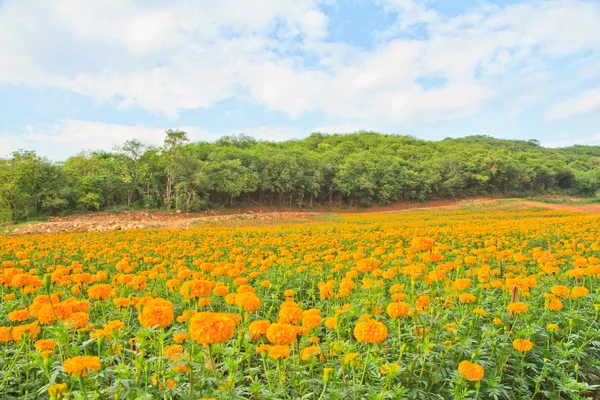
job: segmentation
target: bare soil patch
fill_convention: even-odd
[[[341,208],[337,206],[315,208],[309,211],[300,211],[296,209],[276,209],[262,208],[241,210],[210,211],[199,213],[186,213],[151,211],[99,212],[81,215],[75,215],[64,217],[53,217],[46,221],[21,225],[10,231],[14,235],[37,234],[50,234],[68,232],[99,232],[115,230],[142,229],[175,229],[195,227],[203,225],[240,226],[272,225],[286,223],[302,223],[324,219],[327,214],[336,213],[384,213],[405,212],[413,210],[436,209],[448,210],[466,208],[489,208],[491,212],[495,209],[506,211],[513,209],[542,208],[579,213],[600,214],[600,204],[558,204],[516,199],[500,199],[492,197],[458,200],[448,200],[423,203],[399,203],[384,207],[377,207],[361,210],[354,208]]]

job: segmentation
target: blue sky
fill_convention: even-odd
[[[193,140],[214,140],[225,134],[244,133],[266,141],[306,137],[313,131],[341,133],[365,130],[411,135],[430,140],[485,133],[500,138],[537,139],[549,147],[600,143],[600,2],[588,1],[345,0],[319,0],[179,0],[167,1],[125,0],[110,2],[63,0],[0,1],[0,157],[22,147],[59,161],[82,150],[109,149],[133,137],[159,146],[167,128],[184,128]]]

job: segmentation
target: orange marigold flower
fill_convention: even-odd
[[[571,291],[571,298],[573,298],[573,299],[587,296],[589,294],[589,290],[585,287],[581,286],[575,286],[577,287],[573,287]]]
[[[171,324],[174,318],[173,309],[173,303],[167,300],[160,298],[148,298],[138,306],[138,319],[141,325],[146,328],[151,328],[157,326],[160,328],[164,328],[170,324]]]
[[[89,371],[96,372],[101,366],[99,357],[95,356],[77,356],[72,358],[65,360],[63,366],[65,371],[72,376],[79,376],[86,377]]]
[[[476,301],[476,296],[470,293],[463,293],[459,295],[459,301],[463,303],[471,303]]]
[[[12,341],[20,341],[24,339],[22,338],[27,338],[32,339],[37,337],[41,330],[39,323],[36,322],[28,324],[13,327],[10,332]]]
[[[249,326],[250,337],[254,339],[258,339],[261,335],[265,335],[267,330],[270,326],[271,322],[267,320],[258,320],[250,323]]]
[[[307,329],[311,330],[318,326],[322,322],[322,318],[319,314],[313,313],[309,313],[305,312],[302,319],[302,326]]]
[[[392,318],[396,318],[406,316],[410,314],[410,308],[407,303],[401,302],[393,302],[395,303],[391,303],[386,307],[386,311],[388,315]]]
[[[259,298],[256,294],[249,292],[238,294],[235,298],[235,304],[239,307],[241,307],[244,311],[248,312],[252,312],[257,310],[260,308],[261,302]]]
[[[30,314],[28,310],[27,309],[23,309],[21,310],[16,310],[9,313],[8,314],[8,318],[10,321],[17,322],[21,322],[26,320],[30,318]]]
[[[34,347],[43,357],[46,357],[50,355],[53,351],[56,345],[56,341],[51,339],[40,339],[35,342]]]
[[[108,301],[112,290],[112,286],[108,284],[97,284],[88,288],[87,292],[90,299],[100,299],[106,301]]]
[[[303,361],[306,361],[312,357],[320,354],[321,352],[319,347],[315,346],[310,346],[308,347],[301,350],[300,357]]]
[[[507,307],[508,312],[514,315],[528,311],[528,305],[522,302],[513,302],[515,303],[510,303]]]
[[[209,295],[213,286],[211,282],[204,280],[193,280],[191,281],[187,281],[182,284],[179,291],[182,296],[186,299],[194,298],[199,297],[204,297]]]
[[[563,304],[560,299],[554,297],[546,300],[545,304],[548,309],[549,310],[554,311],[558,311],[562,309],[563,308]]]
[[[568,298],[569,296],[569,289],[567,286],[561,285],[555,285],[551,287],[551,293],[557,296],[559,296],[564,298]]]
[[[291,349],[289,346],[285,345],[274,345],[269,347],[267,350],[270,357],[274,359],[283,359],[288,358],[291,353]]]
[[[284,291],[284,296],[289,297],[293,297],[295,295],[295,291],[291,289],[287,289],[289,290]]]
[[[533,348],[533,344],[530,340],[526,339],[515,339],[513,342],[513,347],[517,350],[522,352],[526,352],[531,350]]]
[[[355,326],[354,331],[354,335],[356,339],[360,342],[367,343],[377,343],[381,342],[386,339],[388,334],[388,330],[386,326],[382,323],[373,319],[361,322],[360,322]]]
[[[337,322],[335,317],[330,317],[325,320],[325,324],[326,328],[332,330],[337,328]]]
[[[173,335],[173,340],[177,343],[182,343],[188,339],[188,335],[185,333],[177,333]]]
[[[240,322],[239,316],[224,313],[204,312],[200,312],[191,318],[190,323],[190,337],[198,343],[205,345],[216,343],[222,343],[228,340],[233,336],[236,325]]]
[[[465,360],[460,363],[458,367],[459,373],[465,378],[470,381],[477,382],[481,380],[484,376],[484,369],[482,365]]]
[[[299,332],[295,326],[289,324],[283,323],[275,323],[270,325],[266,332],[266,336],[268,340],[272,343],[276,345],[290,345],[295,341],[297,336]]]

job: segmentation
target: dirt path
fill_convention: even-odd
[[[482,207],[482,212],[487,208],[499,210],[508,210],[532,208],[536,207],[557,210],[582,213],[600,214],[600,204],[557,204],[515,199],[477,198],[455,201],[441,201],[411,204],[401,203],[385,207],[380,207],[364,210],[332,208],[326,208],[309,211],[260,209],[239,211],[212,211],[201,213],[188,213],[133,211],[116,213],[102,212],[64,217],[54,217],[45,222],[25,224],[14,228],[10,233],[16,235],[73,232],[99,232],[115,230],[166,228],[171,229],[188,228],[201,225],[238,226],[274,225],[284,223],[303,223],[322,219],[326,214],[359,212],[372,213],[391,213],[433,209],[441,209],[445,210]]]

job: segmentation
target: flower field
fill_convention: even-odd
[[[545,210],[490,211],[472,210],[432,210],[406,213],[333,215],[330,221],[264,226],[223,227],[213,226],[182,230],[139,230],[51,235],[0,236],[0,291],[0,399],[171,399],[475,399],[591,399],[600,397],[600,216]]]

